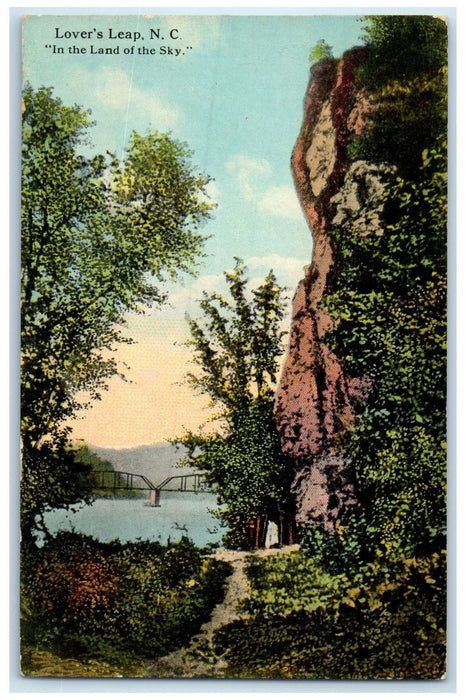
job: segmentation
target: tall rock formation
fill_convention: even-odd
[[[331,229],[338,226],[351,231],[355,225],[369,234],[379,234],[379,216],[382,206],[383,181],[390,169],[369,164],[363,161],[351,163],[347,156],[348,141],[362,134],[371,106],[367,95],[355,87],[355,72],[365,59],[365,49],[357,48],[346,53],[341,60],[328,59],[317,64],[313,68],[305,100],[303,124],[292,155],[292,166],[297,192],[313,236],[313,258],[295,295],[289,346],[276,399],[275,415],[284,450],[296,466],[293,490],[296,498],[298,522],[317,521],[330,530],[356,501],[350,468],[338,452],[338,437],[353,425],[355,414],[355,401],[363,399],[369,389],[369,381],[363,377],[350,377],[345,373],[341,362],[328,345],[325,336],[334,326],[335,321],[320,302],[331,292],[338,256]]]

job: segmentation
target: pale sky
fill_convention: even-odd
[[[196,316],[197,302],[204,290],[220,289],[224,271],[233,267],[235,255],[246,261],[251,278],[258,283],[272,267],[280,284],[288,286],[290,298],[312,255],[311,235],[295,195],[289,163],[292,150],[301,125],[303,101],[309,77],[311,47],[324,38],[338,57],[346,49],[361,43],[362,25],[356,16],[230,16],[44,15],[27,18],[23,31],[23,78],[36,88],[50,85],[65,104],[77,104],[90,109],[96,124],[91,131],[95,152],[114,151],[121,158],[132,130],[144,133],[149,127],[171,132],[174,138],[187,142],[193,153],[193,165],[213,178],[209,193],[218,207],[203,231],[210,236],[198,279],[186,278],[170,288],[170,306],[128,319],[128,329],[136,344],[119,348],[119,358],[131,367],[126,372],[129,382],[113,379],[105,396],[75,422],[73,435],[98,447],[131,447],[169,439],[204,422],[206,400],[195,396],[182,382],[189,363],[189,349],[182,345],[186,337],[185,313]],[[101,49],[112,49],[112,54],[95,53]]]

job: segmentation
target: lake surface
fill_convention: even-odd
[[[100,541],[106,542],[117,539],[123,542],[142,540],[157,541],[164,544],[178,540],[184,535],[190,538],[196,546],[201,547],[211,543],[221,544],[222,535],[225,531],[210,510],[218,507],[215,495],[206,493],[191,493],[161,492],[160,507],[151,507],[148,496],[137,498],[98,498],[90,505],[82,506],[74,513],[62,508],[45,514],[44,519],[47,527],[52,534],[62,531],[74,531],[81,534],[89,535]]]

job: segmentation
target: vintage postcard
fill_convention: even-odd
[[[446,421],[448,21],[438,14],[328,15],[171,15],[153,14],[40,14],[23,18],[21,268],[21,673],[28,677],[404,680],[448,679],[446,664]]]

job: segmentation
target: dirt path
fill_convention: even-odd
[[[192,638],[188,646],[147,664],[146,669],[148,677],[194,678],[222,678],[227,665],[223,658],[215,655],[212,646],[213,637],[216,630],[242,617],[242,613],[239,609],[239,604],[250,595],[249,583],[245,572],[246,558],[252,557],[274,556],[296,550],[299,545],[293,545],[279,549],[265,549],[252,553],[227,550],[220,550],[214,554],[213,558],[229,563],[232,567],[232,572],[226,582],[226,590],[224,598],[213,610],[210,618],[201,628],[198,634]]]

